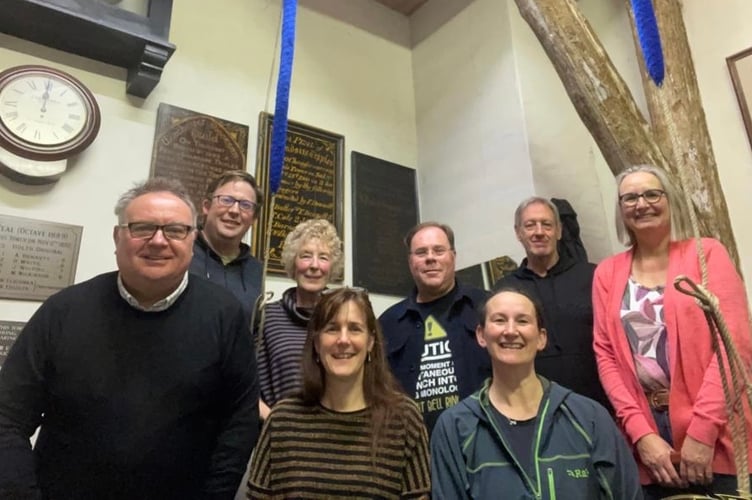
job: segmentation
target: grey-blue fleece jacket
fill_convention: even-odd
[[[551,500],[557,499],[641,499],[642,495],[637,468],[629,448],[606,410],[596,402],[540,377],[544,385],[544,395],[535,424],[534,438],[532,443],[533,475],[526,473],[500,431],[491,411],[488,393],[490,378],[479,391],[442,413],[431,438],[433,500],[487,499],[491,498]]]

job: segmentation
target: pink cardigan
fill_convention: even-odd
[[[714,445],[713,472],[735,475],[732,445],[726,415],[721,378],[704,314],[694,299],[674,290],[673,279],[682,274],[701,284],[701,275],[694,239],[670,243],[669,264],[664,300],[664,317],[667,327],[671,384],[669,400],[669,413],[675,449],[679,452],[686,434],[707,445]],[[630,348],[620,317],[621,303],[631,268],[632,249],[602,261],[596,269],[593,287],[594,317],[594,346],[601,382],[615,410],[618,422],[632,445],[645,435],[657,430],[647,399],[637,378]],[[702,241],[708,265],[709,289],[718,297],[721,309],[738,352],[749,368],[751,358],[749,312],[744,286],[724,246],[716,240],[704,237]],[[646,470],[638,461],[643,485],[652,482]],[[749,413],[746,420],[748,437],[752,441]]]

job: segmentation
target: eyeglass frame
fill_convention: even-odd
[[[328,295],[336,292],[342,290],[350,291],[354,293],[363,295],[368,298],[368,291],[366,288],[354,286],[355,287],[345,286],[340,287],[326,288],[319,292],[320,295]]]
[[[115,227],[128,229],[129,236],[133,239],[144,240],[151,240],[156,235],[157,231],[161,231],[164,238],[171,241],[183,241],[188,238],[192,231],[196,229],[196,227],[191,225],[179,223],[157,224],[141,221],[119,224]],[[148,236],[134,236],[133,231],[133,225],[138,225],[153,226],[153,232]],[[165,229],[168,227],[182,227],[186,232],[182,238],[169,236]]]
[[[258,203],[250,200],[242,199],[235,198],[234,196],[223,194],[219,194],[217,195],[213,195],[211,199],[217,199],[220,206],[227,208],[229,208],[233,206],[237,203],[240,210],[246,212],[253,212],[258,208]],[[232,200],[232,203],[227,204],[221,200],[224,198],[226,202],[227,201]]]
[[[430,254],[438,258],[441,258],[449,252],[453,252],[455,248],[439,246],[434,247],[426,247],[418,248],[417,250],[409,252],[409,255],[412,255],[420,259],[424,259],[429,257]]]
[[[624,193],[618,197],[620,204],[626,207],[635,207],[639,202],[640,198],[644,199],[650,206],[660,202],[662,197],[666,196],[666,190],[656,188],[646,190],[641,193]],[[648,200],[648,196],[652,197],[654,193],[658,193],[658,197],[653,201]],[[634,197],[634,199],[629,201],[625,201],[625,197]]]

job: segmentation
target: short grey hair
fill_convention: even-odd
[[[117,217],[119,225],[125,223],[125,211],[130,203],[138,197],[151,193],[166,192],[175,196],[185,203],[190,208],[192,224],[195,226],[197,213],[194,205],[187,190],[179,180],[161,177],[154,177],[136,184],[130,189],[120,196],[114,208],[114,212]]]
[[[318,239],[322,245],[328,248],[330,255],[330,280],[340,277],[344,267],[342,243],[334,226],[328,221],[324,219],[310,219],[300,223],[291,231],[287,235],[284,242],[281,257],[281,261],[288,277],[293,278],[295,269],[295,260],[301,247],[312,239]]]
[[[522,201],[515,210],[514,217],[514,228],[517,229],[522,225],[522,214],[527,207],[536,204],[543,204],[551,210],[554,216],[554,222],[556,227],[561,226],[560,215],[558,209],[554,203],[547,199],[539,196],[532,196]]]
[[[622,215],[619,194],[619,188],[625,177],[633,173],[642,172],[651,174],[658,179],[664,191],[669,208],[671,229],[670,236],[670,241],[679,241],[693,237],[685,200],[676,186],[668,172],[656,166],[648,164],[642,164],[629,167],[618,174],[615,179],[617,190],[617,194],[615,206],[615,225],[617,236],[620,242],[626,246],[633,246],[637,243],[634,234],[625,224]]]

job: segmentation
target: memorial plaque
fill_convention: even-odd
[[[0,320],[0,368],[1,368],[13,344],[25,325],[25,322],[6,321]]]
[[[357,286],[365,287],[371,292],[399,296],[406,296],[414,286],[407,262],[407,253],[403,242],[404,234],[419,221],[417,201],[415,170],[353,151],[351,158],[352,170],[353,235],[354,239],[353,283]]]
[[[464,268],[455,272],[456,279],[463,284],[473,286],[482,289],[486,289],[488,288],[485,283],[483,271],[483,264],[476,264],[476,265]]]
[[[269,223],[272,207],[269,191],[269,164],[273,115],[262,112],[259,118],[259,138],[258,142],[256,178],[267,194],[257,225],[258,231],[253,232],[252,251],[259,260],[264,260],[268,243],[268,274],[286,275],[281,260],[281,252],[285,237],[299,223],[309,219],[319,218],[328,220],[335,226],[340,237],[344,243],[343,224],[343,192],[344,174],[343,169],[344,137],[292,121],[288,122],[283,171],[279,190],[274,197],[273,214],[270,228]],[[342,277],[333,277],[333,281],[341,281]]]
[[[247,147],[249,130],[247,126],[163,103],[159,104],[152,156],[150,177],[176,178],[181,181],[188,190],[199,214],[209,182],[229,170],[246,170]]]
[[[43,300],[59,290],[73,284],[74,280],[83,227],[9,216],[0,214],[0,298],[28,300]]]

